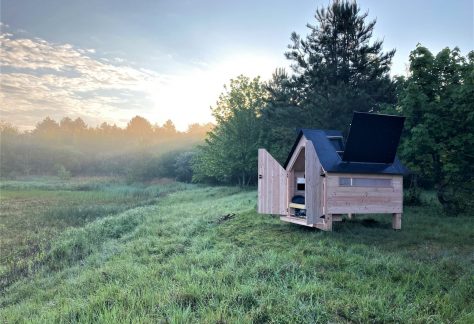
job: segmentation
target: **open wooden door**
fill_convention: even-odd
[[[321,166],[314,147],[311,141],[308,141],[306,145],[305,173],[306,177],[305,199],[307,222],[308,225],[313,225],[324,222],[321,216],[323,215],[322,200],[323,189],[322,184],[323,179],[320,174]]]
[[[258,213],[268,214],[287,215],[287,173],[279,163],[264,149],[258,149]]]

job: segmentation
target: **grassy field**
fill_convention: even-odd
[[[0,216],[1,254],[0,322],[127,322],[214,323],[255,322],[296,323],[331,322],[474,323],[474,220],[472,216],[444,217],[433,200],[420,207],[406,207],[401,232],[391,230],[391,217],[383,216],[362,217],[336,224],[334,232],[328,233],[280,222],[277,218],[256,214],[256,191],[232,188],[192,186],[174,183],[132,186],[110,179],[75,179],[68,182],[39,179],[32,181],[14,181],[1,183],[1,212]]]

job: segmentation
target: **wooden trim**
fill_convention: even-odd
[[[294,164],[302,149],[305,148],[307,142],[308,142],[304,135],[300,138],[300,139],[298,144],[294,151],[292,156],[290,160],[287,165],[286,170],[288,171],[292,170]]]

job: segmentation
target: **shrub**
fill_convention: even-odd
[[[474,210],[474,201],[472,197],[472,193],[474,189],[474,182],[470,182],[462,184],[458,184],[460,183],[447,185],[437,190],[437,195],[438,199],[442,205],[444,210],[447,215],[454,215],[454,216]]]
[[[175,162],[174,165],[174,171],[176,176],[176,180],[186,182],[191,182],[192,180],[193,172],[192,165],[192,161],[195,155],[195,152],[190,151],[192,152],[184,152],[176,156]]]
[[[57,175],[61,180],[69,180],[71,177],[71,172],[67,170],[66,169],[63,165],[56,165]]]
[[[417,182],[417,176],[413,174],[411,174],[408,178],[409,183],[408,187],[409,186],[407,190],[404,190],[404,203],[407,205],[413,205],[411,206],[420,205],[421,203],[421,190]]]

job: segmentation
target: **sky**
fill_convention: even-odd
[[[14,124],[22,130],[32,129],[37,122],[48,116],[57,120],[66,116],[83,118],[89,125],[95,126],[105,121],[123,127],[133,116],[140,115],[160,125],[170,118],[180,130],[185,130],[190,123],[204,123],[212,121],[210,106],[214,106],[225,83],[241,74],[251,77],[260,75],[266,81],[277,67],[289,68],[290,63],[284,56],[292,31],[304,36],[307,32],[306,23],[315,23],[314,14],[316,8],[329,5],[330,1],[250,0],[229,1],[205,0],[139,0],[135,1],[103,0],[0,0],[0,119]],[[458,46],[464,55],[474,48],[474,0],[396,0],[359,0],[359,4],[363,11],[369,11],[369,19],[376,19],[375,38],[384,40],[384,50],[397,49],[392,66],[392,75],[406,75],[409,53],[419,43],[436,53],[443,48]]]

